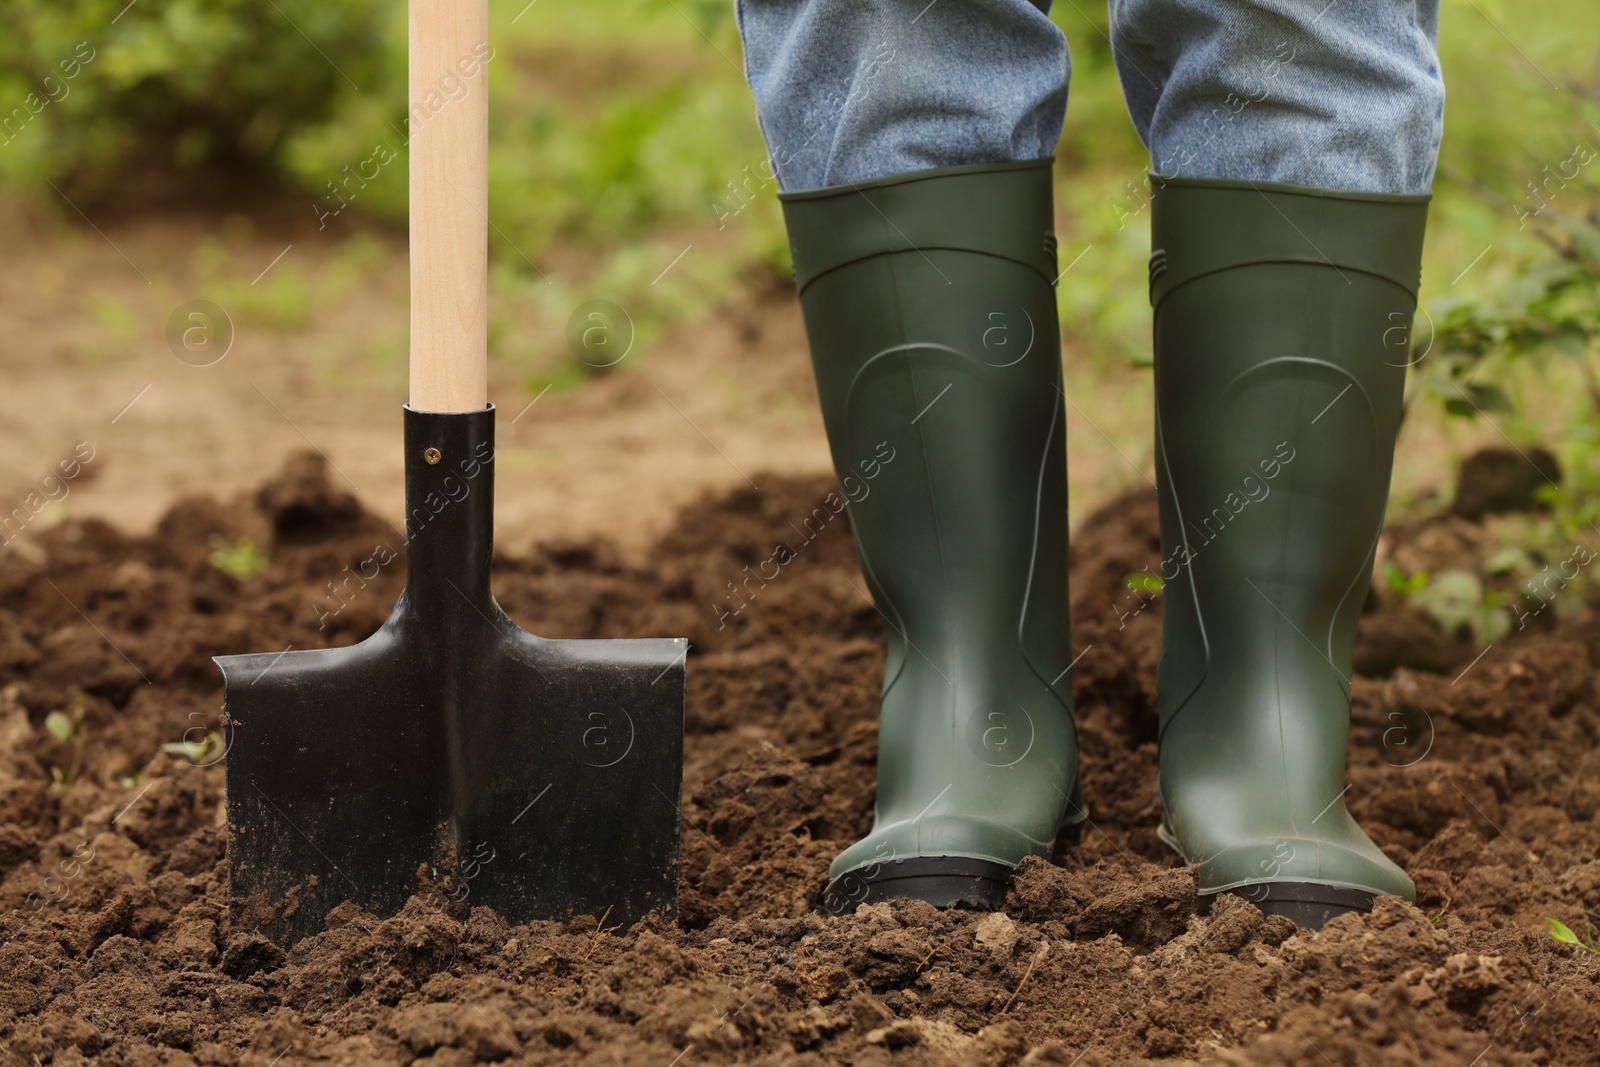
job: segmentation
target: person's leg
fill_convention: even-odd
[[[1111,44],[1133,122],[1150,151],[1154,176],[1248,180],[1363,192],[1421,194],[1430,189],[1442,131],[1444,88],[1435,46],[1439,0],[1111,0]]]
[[[1433,48],[1435,5],[1394,0],[1336,0],[1303,6],[1283,0],[1115,0],[1113,38],[1131,112],[1153,155],[1151,292],[1154,320],[1157,455],[1165,583],[1160,693],[1163,837],[1199,870],[1201,893],[1240,892],[1266,909],[1314,927],[1341,911],[1369,909],[1375,894],[1415,895],[1411,881],[1362,831],[1347,811],[1346,768],[1352,645],[1381,530],[1401,409],[1428,196],[1441,127],[1442,89]]]
[[[746,72],[779,186],[788,192],[864,181],[931,168],[1045,158],[1053,153],[1066,106],[1069,61],[1065,38],[1046,16],[1048,0],[837,0],[738,0],[736,11],[744,49]]]
[[[878,789],[872,833],[835,858],[824,902],[836,914],[880,898],[913,897],[944,906],[1001,907],[1013,867],[1028,855],[1049,854],[1064,828],[1083,819],[1072,716],[1066,580],[1066,484],[1050,155],[1065,105],[1066,51],[1058,30],[1027,0],[947,0],[873,3],[821,0],[745,3],[739,5],[750,79],[778,177],[823,416],[867,589],[885,622],[888,654],[879,721]]]

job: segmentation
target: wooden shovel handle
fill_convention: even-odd
[[[487,403],[486,307],[487,301],[487,210],[488,0],[409,0],[409,100],[408,129],[410,198],[410,407],[424,412],[480,412]]]

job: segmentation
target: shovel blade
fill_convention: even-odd
[[[351,648],[221,657],[230,726],[227,773],[231,881],[242,919],[285,944],[320,930],[328,910],[347,899],[379,915],[391,915],[431,883],[457,904],[490,906],[511,924],[583,914],[606,915],[608,925],[630,924],[653,910],[672,917],[676,907],[686,643],[680,639],[552,641],[522,631],[492,603],[443,627],[415,612],[404,596],[387,624],[368,640]]]

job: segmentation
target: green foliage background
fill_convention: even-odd
[[[788,251],[742,71],[730,0],[492,0],[490,232],[498,296],[515,311],[492,325],[494,355],[527,367],[529,387],[580,382],[591,370],[563,356],[559,322],[577,301],[600,294],[631,309],[643,351],[668,325],[694,318],[763,275],[784,274]],[[207,172],[268,181],[303,199],[308,218],[336,209],[398,227],[405,217],[405,4],[394,0],[11,0],[0,13],[0,184],[27,195],[51,196],[46,180],[75,195],[114,199],[132,172]],[[1429,237],[1413,384],[1416,399],[1455,416],[1495,415],[1512,438],[1542,438],[1562,449],[1569,468],[1587,472],[1600,441],[1600,377],[1596,368],[1599,160],[1572,170],[1578,149],[1600,150],[1600,53],[1595,46],[1593,0],[1555,0],[1531,7],[1504,0],[1444,0],[1440,47],[1448,88],[1446,131]],[[1095,250],[1058,290],[1067,345],[1098,368],[1147,363],[1145,171],[1148,161],[1125,113],[1111,55],[1105,5],[1063,0],[1053,11],[1072,45],[1075,74],[1057,170],[1062,259]],[[382,147],[396,155],[374,178],[330,190]],[[659,270],[691,242],[698,251],[657,286]],[[86,48],[93,54],[67,79],[62,70]]]
[[[217,163],[272,166],[287,141],[308,125],[326,120],[345,107],[341,89],[372,80],[383,63],[395,59],[384,21],[393,6],[378,0],[137,0],[8,0],[0,17],[0,118],[14,121],[0,153],[0,182],[25,187],[49,179],[94,189],[110,188],[131,166]],[[318,55],[337,57],[337,66]]]

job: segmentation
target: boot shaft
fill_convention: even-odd
[[[867,588],[885,623],[888,657],[880,718],[879,786],[874,833],[835,861],[834,878],[911,860],[964,857],[998,865],[1003,873],[1026,855],[1047,853],[1064,821],[1081,817],[1072,722],[1066,575],[1066,477],[1049,160],[1028,163],[949,168],[782,197],[822,409]]]
[[[1428,198],[1355,194],[1252,183],[1162,179],[1153,200],[1151,282],[1154,319],[1157,459],[1164,581],[1162,654],[1158,680],[1164,835],[1200,872],[1202,893],[1249,885],[1269,893],[1313,886],[1411,894],[1411,883],[1358,828],[1344,807],[1352,645],[1383,520],[1402,402]]]

